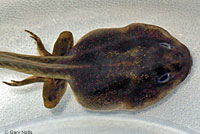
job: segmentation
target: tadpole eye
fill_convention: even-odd
[[[158,83],[165,83],[169,81],[170,77],[170,73],[166,73],[162,75],[158,78],[157,82],[158,80]]]
[[[172,47],[169,43],[163,42],[159,44],[159,45],[168,49],[172,49]]]

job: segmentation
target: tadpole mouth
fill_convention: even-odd
[[[192,57],[188,48],[184,45],[183,44],[184,54],[184,61],[186,65],[188,71],[187,72],[189,73],[191,69],[193,62]]]
[[[189,51],[189,50],[186,46],[182,44],[181,48],[179,48],[177,52],[174,54],[174,58],[179,61],[173,64],[172,65],[173,69],[181,75],[182,79],[181,81],[183,81],[189,73],[190,73],[193,62],[192,57]]]

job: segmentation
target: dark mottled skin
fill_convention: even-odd
[[[28,56],[4,52],[0,52],[0,67],[8,68],[14,70],[36,75],[41,78],[42,78],[45,83],[47,77],[48,78],[68,81],[79,103],[86,108],[93,110],[101,110],[124,109],[128,110],[144,108],[158,101],[165,96],[177,86],[181,82],[185,79],[189,72],[192,65],[192,58],[187,48],[183,44],[173,37],[165,30],[160,27],[146,24],[134,23],[122,28],[118,28],[98,29],[90,32],[81,38],[74,47],[68,50],[66,56],[59,57],[62,55],[60,54],[49,56],[38,57],[34,56]],[[15,62],[13,60],[21,60],[21,64],[17,66],[20,62]],[[58,95],[59,101],[63,95]],[[55,107],[58,102],[51,106]],[[60,89],[64,90],[65,88],[61,87]],[[8,64],[12,61],[12,65]],[[49,98],[53,100],[57,98]],[[11,85],[13,83],[6,83]],[[70,38],[74,38],[71,35]]]

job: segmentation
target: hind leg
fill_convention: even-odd
[[[41,56],[51,56],[51,55],[45,48],[40,38],[35,34],[28,30],[24,30],[27,32],[31,35],[30,37],[34,39],[36,42],[38,51]]]
[[[21,81],[19,81],[11,80],[12,83],[6,82],[4,81],[2,82],[10,86],[21,86],[34,83],[37,82],[44,82],[45,80],[45,78],[43,77],[33,76],[31,76]]]
[[[34,83],[37,82],[44,82],[45,78],[36,76],[32,76],[30,77],[29,77],[21,81],[10,80],[12,81],[10,82],[6,82],[4,81],[2,82],[10,86],[21,86]],[[51,55],[45,48],[40,38],[35,34],[30,31],[26,30],[25,31],[29,33],[30,33],[31,36],[30,37],[34,39],[36,42],[38,51],[41,56],[51,56]]]

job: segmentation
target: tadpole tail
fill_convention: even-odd
[[[70,80],[71,75],[71,70],[78,67],[75,65],[70,65],[72,57],[73,56],[37,56],[25,55],[7,52],[4,52],[0,51],[0,68],[4,68],[16,71],[34,75],[43,77],[47,77],[54,78]]]

